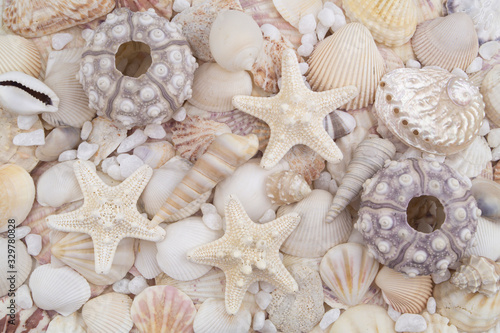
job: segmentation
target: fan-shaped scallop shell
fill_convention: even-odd
[[[485,105],[485,112],[488,119],[492,121],[496,126],[500,126],[500,63],[489,70],[482,82],[480,90],[483,96],[484,101]]]
[[[298,28],[299,22],[302,17],[309,14],[313,14],[315,17],[322,8],[322,0],[273,0],[274,5],[283,18],[296,28]]]
[[[404,44],[411,38],[415,31],[417,23],[417,9],[414,0],[375,0],[367,2],[363,0],[344,0],[342,4],[346,14],[353,22],[360,22],[368,28],[376,41],[384,44],[388,46],[398,46]]]
[[[337,298],[343,303],[349,306],[353,306],[360,304],[369,288],[376,276],[379,268],[378,262],[370,256],[367,249],[363,245],[355,243],[348,243],[338,245],[329,250],[323,258],[320,265],[320,273],[323,281],[332,291]]]
[[[41,69],[41,63],[39,51],[33,41],[24,38],[16,35],[0,35],[0,74],[13,71],[19,71],[37,78],[39,76]]]
[[[476,57],[478,53],[478,42],[473,23],[469,16],[463,13],[456,13],[444,17],[440,17],[426,21],[418,25],[415,33],[412,39],[412,46],[417,58],[423,66],[438,66],[451,72],[455,68],[466,69]]]
[[[424,21],[430,20],[443,15],[443,10],[444,8],[442,0],[415,0],[417,11],[417,23],[420,23]]]
[[[396,333],[395,328],[395,323],[387,313],[386,309],[380,306],[374,305],[362,304],[348,309],[344,312],[341,315],[332,325],[329,333],[356,333],[373,332]]]
[[[268,176],[266,184],[266,189],[268,197],[270,197],[273,204],[278,204],[280,205],[298,202],[312,192],[310,187],[302,176],[292,171],[281,171]]]
[[[252,320],[252,315],[248,310],[242,307],[236,314],[230,315],[226,312],[224,300],[214,299],[207,299],[200,307],[194,321],[193,326],[194,331],[198,333],[211,333],[215,332],[222,333],[240,333],[248,332],[250,328]]]
[[[0,238],[0,246],[5,252],[4,258],[1,259],[0,264],[0,297],[7,295],[22,285],[26,280],[31,271],[32,265],[32,257],[28,254],[26,246],[19,240],[14,240],[12,236],[8,238]],[[7,279],[11,277],[12,271],[15,271],[15,279]],[[14,234],[9,232],[9,236]]]
[[[53,317],[48,326],[46,333],[60,333],[64,332],[81,333],[87,333],[87,328],[85,323],[80,313],[75,311],[73,314],[66,316],[58,315]]]
[[[467,249],[465,256],[469,256],[474,255],[488,258],[494,261],[498,261],[500,258],[500,243],[498,240],[500,236],[500,224],[498,219],[490,219],[483,217],[479,217],[478,222],[477,230],[475,236],[475,244]]]
[[[473,293],[478,292],[490,297],[495,295],[500,290],[500,265],[489,258],[472,255],[463,259],[462,264],[451,277],[450,282],[461,289],[465,289],[468,291]]]
[[[492,158],[491,150],[487,142],[483,137],[478,135],[467,148],[460,152],[447,156],[444,163],[450,166],[462,174],[470,178],[477,177],[486,167]]]
[[[432,154],[449,155],[465,149],[472,142],[479,130],[484,116],[484,103],[478,89],[467,80],[453,75],[443,69],[427,68],[421,69],[401,68],[386,74],[382,79],[377,90],[375,105],[375,109],[380,122],[387,126],[392,133],[408,145]]]
[[[308,60],[309,66],[307,78],[313,90],[322,91],[352,85],[358,86],[359,95],[342,107],[348,110],[361,108],[373,103],[378,83],[385,73],[385,63],[368,29],[359,23],[349,23],[330,36],[318,43]]]
[[[405,274],[397,272],[385,266],[383,266],[375,278],[375,282],[382,291],[385,300],[389,304],[397,311],[403,313],[408,313],[419,314],[426,306],[428,298],[432,295],[432,279],[430,275],[418,276],[411,278],[407,277]]]
[[[144,240],[140,240],[135,254],[135,259],[134,266],[144,278],[148,279],[152,279],[158,276],[162,272],[158,264],[156,257],[158,252],[157,250],[156,243],[154,242]]]
[[[133,326],[130,310],[132,304],[132,300],[129,296],[115,292],[111,292],[97,297],[90,300],[82,307],[82,315],[89,332],[102,333],[112,332],[115,333],[129,333]]]

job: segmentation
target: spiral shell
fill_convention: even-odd
[[[273,204],[278,204],[280,205],[293,203],[301,200],[312,192],[310,187],[302,176],[292,171],[281,171],[268,176],[266,184],[266,189],[268,197],[270,197]]]
[[[478,292],[489,297],[495,295],[500,289],[500,265],[488,258],[473,255],[463,259],[462,264],[451,277],[450,282],[461,289],[465,289],[472,293]]]

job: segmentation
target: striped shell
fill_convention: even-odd
[[[489,297],[494,296],[500,289],[500,265],[489,258],[472,255],[463,259],[462,264],[451,277],[450,282],[461,289],[465,289],[472,293],[478,292]]]
[[[36,46],[32,41],[17,35],[0,35],[0,74],[13,71],[19,71],[37,78],[41,70],[41,64],[40,55]]]

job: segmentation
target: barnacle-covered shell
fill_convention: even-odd
[[[292,171],[282,171],[273,174],[267,177],[266,188],[268,197],[270,197],[273,204],[278,204],[280,205],[293,203],[301,200],[308,195],[312,190],[305,180],[304,177]]]
[[[465,289],[472,293],[478,292],[489,297],[493,296],[500,290],[500,265],[488,258],[473,255],[463,259],[462,264],[453,274],[450,279],[450,282],[461,289]]]
[[[472,237],[476,230],[478,217],[480,213],[475,200],[470,191],[468,180],[446,165],[435,161],[431,162],[423,159],[409,159],[398,162],[392,161],[368,181],[362,194],[357,228],[362,234],[370,250],[381,263],[411,276],[426,275],[436,272],[444,272],[449,266],[460,259],[472,242]],[[407,209],[411,199],[421,196],[431,196],[437,198],[444,208],[445,218],[440,228],[428,234],[419,232],[408,224]]]
[[[0,74],[13,71],[19,71],[34,77],[38,77],[41,69],[41,63],[39,51],[33,41],[16,35],[0,35]]]
[[[89,41],[83,53],[80,70],[80,81],[90,100],[90,106],[98,110],[98,114],[113,119],[128,128],[138,125],[142,126],[151,123],[160,123],[171,118],[174,112],[181,107],[184,101],[191,96],[191,88],[194,70],[197,66],[196,59],[191,55],[191,51],[186,40],[182,35],[178,26],[151,12],[133,13],[127,9],[121,8],[108,15],[106,20],[98,27]],[[150,47],[152,62],[145,73],[137,77],[124,76],[117,68],[115,57],[121,45],[131,41],[147,44]]]
[[[430,68],[419,69],[401,68],[386,74],[382,79],[377,90],[375,105],[375,110],[380,122],[387,126],[391,132],[406,144],[429,153],[444,155],[449,155],[465,149],[472,142],[479,130],[484,116],[484,103],[478,89],[467,80],[456,76],[442,69]]]
[[[480,90],[484,100],[485,106],[485,112],[488,119],[492,121],[495,125],[500,126],[500,63],[488,71],[482,82]]]
[[[103,333],[109,332],[120,333],[129,333],[133,326],[130,310],[132,304],[132,300],[129,296],[115,292],[111,292],[94,298],[88,301],[82,308],[82,316],[88,328],[88,332]]]
[[[375,0],[367,2],[363,0],[344,0],[342,4],[347,16],[354,22],[359,22],[368,27],[375,40],[388,46],[398,46],[404,44],[411,38],[415,31],[417,23],[417,9],[414,0]]]

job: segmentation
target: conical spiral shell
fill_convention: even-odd
[[[300,201],[310,193],[311,193],[311,189],[305,180],[303,176],[292,171],[281,171],[268,176],[266,184],[266,189],[268,197],[271,198],[272,203],[280,205],[294,203]]]
[[[411,278],[408,277],[404,274],[393,270],[384,265],[375,278],[375,282],[382,291],[385,300],[389,304],[397,311],[403,313],[412,313],[417,314],[421,312],[426,306],[428,298],[432,295],[432,279],[430,275],[418,276]]]
[[[41,68],[41,63],[39,51],[33,41],[16,35],[0,35],[0,74],[13,71],[19,71],[37,78],[39,76]]]
[[[438,66],[450,71],[456,68],[466,69],[476,57],[478,53],[478,40],[474,25],[470,17],[464,13],[455,13],[444,17],[440,17],[426,21],[418,25],[412,40],[413,49],[419,61],[425,66]]]
[[[491,120],[495,125],[500,126],[500,64],[493,67],[487,74],[482,82],[480,90],[482,94],[485,105],[485,112],[489,120]]]
[[[352,85],[358,86],[360,94],[344,106],[348,110],[365,107],[373,103],[378,83],[386,71],[384,61],[368,29],[359,23],[351,23],[344,26],[333,35],[325,39],[317,45],[308,61],[309,67],[307,78],[313,90],[322,91]]]
[[[470,292],[474,293],[478,292],[487,296],[490,297],[496,294],[500,288],[500,265],[489,258],[472,255],[462,260],[462,264],[451,277],[450,282],[461,289],[465,289]]]
[[[363,183],[368,179],[372,178],[375,173],[383,167],[386,160],[391,160],[394,156],[396,152],[396,148],[389,140],[377,138],[372,138],[363,141],[359,144],[354,153],[353,158],[347,168],[347,172],[343,178],[334,198],[327,217],[327,222],[331,222],[361,191]]]
[[[417,23],[417,9],[414,0],[373,0],[369,1],[361,0],[344,0],[342,4],[347,16],[354,22],[360,22],[368,28],[376,41],[384,44],[388,46],[398,46],[404,44],[411,38],[415,31]]]

